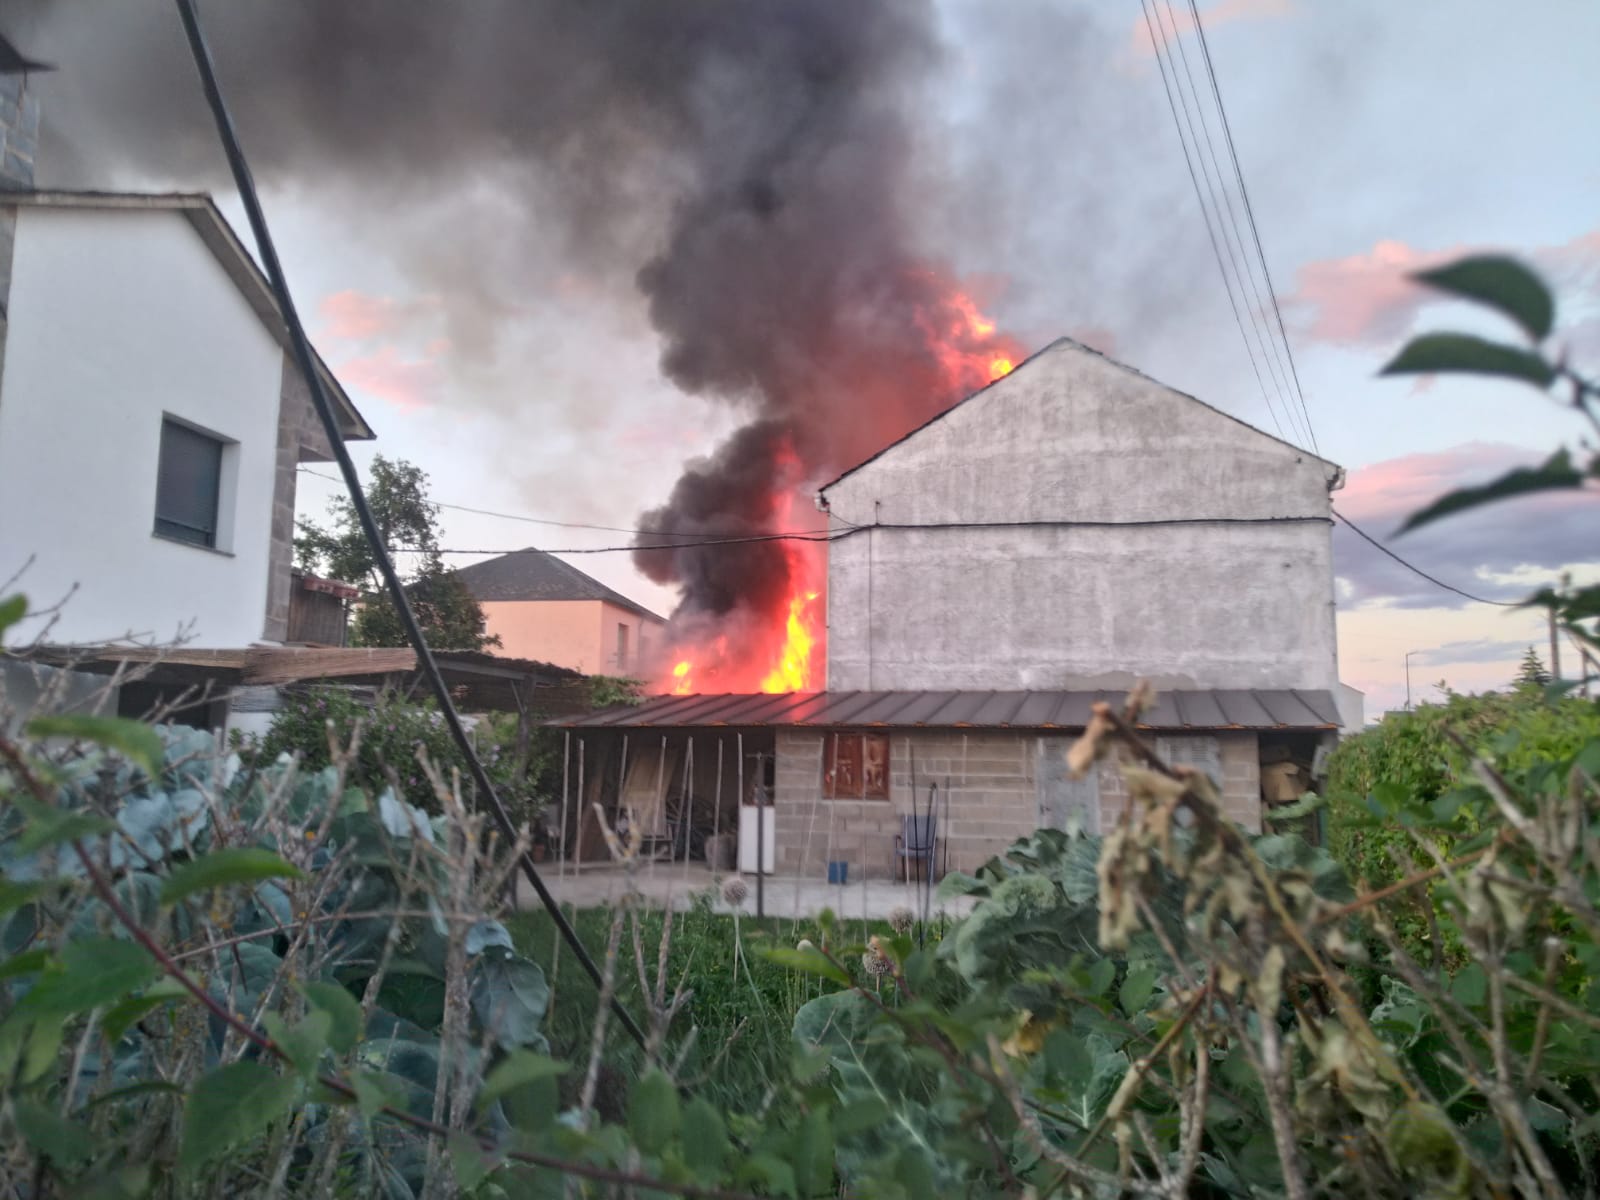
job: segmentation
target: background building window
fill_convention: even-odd
[[[218,521],[224,442],[171,420],[164,420],[161,432],[155,522],[155,532],[164,536],[212,548],[217,547]]]
[[[625,624],[618,623],[617,628],[617,637],[616,664],[619,671],[625,670],[628,662],[629,638],[629,627]]]
[[[822,787],[824,799],[889,799],[889,740],[886,734],[830,733],[824,736],[825,747]]]

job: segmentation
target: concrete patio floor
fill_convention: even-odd
[[[841,885],[824,880],[767,875],[762,886],[765,916],[785,918],[813,917],[826,907],[841,918],[883,920],[898,906],[921,912],[923,885],[885,880],[854,881]],[[728,872],[714,873],[703,864],[662,863],[640,865],[634,872],[633,887],[650,907],[688,911],[697,894],[713,891],[715,912],[733,911],[720,897],[720,886]],[[609,907],[628,891],[628,872],[618,864],[585,865],[580,873],[569,865],[563,875],[559,862],[541,865],[541,877],[559,903],[581,909]],[[962,917],[974,904],[972,897],[957,897],[943,904],[937,902],[937,881],[928,911],[930,916]],[[518,880],[517,906],[520,911],[537,910],[540,901],[525,880]],[[758,915],[757,880],[753,875],[744,875],[750,893],[738,908],[742,915]]]

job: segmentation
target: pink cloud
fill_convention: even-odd
[[[1287,15],[1295,8],[1291,0],[1220,0],[1200,13],[1201,23],[1208,29],[1234,21]],[[1194,22],[1189,12],[1180,7],[1158,8],[1154,15],[1155,29],[1164,49],[1179,36],[1194,32]],[[1136,57],[1151,58],[1153,48],[1149,27],[1142,15],[1132,23],[1131,48]],[[1158,6],[1162,0],[1154,0]]]
[[[325,296],[318,307],[318,315],[322,325],[321,333],[328,337],[345,340],[367,340],[392,331],[396,323],[396,303],[392,298],[369,295],[352,289],[348,289]]]
[[[412,411],[433,404],[441,382],[438,364],[431,358],[408,358],[394,345],[386,344],[370,354],[350,358],[337,365],[335,372],[347,385],[376,397],[404,411]]]
[[[1409,454],[1350,471],[1345,487],[1335,496],[1338,509],[1356,522],[1372,521],[1380,528],[1386,523],[1397,523],[1410,513],[1422,509],[1446,493],[1461,486],[1485,482],[1517,466],[1538,462],[1538,453],[1510,444],[1473,442],[1432,453]]]
[[[1319,260],[1304,264],[1297,273],[1295,291],[1283,298],[1284,306],[1301,314],[1304,329],[1313,337],[1337,345],[1396,346],[1412,330],[1422,307],[1446,300],[1443,295],[1412,283],[1407,276],[1470,252],[1461,246],[1427,252],[1394,240],[1380,240],[1368,251],[1346,257]],[[1557,245],[1538,247],[1523,256],[1544,272],[1560,297],[1562,308],[1600,299],[1600,233],[1599,229]]]

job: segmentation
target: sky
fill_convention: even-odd
[[[1318,449],[1348,472],[1335,508],[1386,541],[1406,514],[1439,494],[1579,443],[1584,427],[1554,399],[1515,384],[1444,378],[1379,378],[1379,369],[1413,333],[1453,327],[1509,337],[1497,321],[1408,284],[1407,273],[1474,249],[1514,252],[1542,270],[1557,292],[1557,344],[1600,373],[1600,76],[1593,69],[1600,8],[1586,0],[1541,0],[1511,9],[1495,1],[1217,0],[1199,7]],[[428,471],[436,501],[532,518],[630,528],[669,492],[685,461],[707,453],[740,422],[738,405],[681,391],[661,371],[662,346],[624,252],[652,235],[645,218],[581,231],[533,177],[397,156],[369,183],[336,170],[262,175],[269,221],[313,338],[381,436],[356,452],[409,459]],[[1066,333],[1272,433],[1289,415],[1266,403],[1215,262],[1138,0],[937,0],[938,62],[914,112],[908,155],[917,189],[916,238],[954,271],[987,313],[1031,349]],[[1423,581],[1339,528],[1334,536],[1341,678],[1364,692],[1369,716],[1404,704],[1407,653],[1414,699],[1505,685],[1529,644],[1550,656],[1543,620],[1521,609],[1473,602]],[[1582,531],[1589,496],[1568,494],[1453,518],[1395,540],[1392,547],[1432,575],[1478,597],[1511,602],[1564,573],[1600,579],[1600,557]],[[217,158],[201,143],[166,161],[107,163],[93,153],[127,116],[88,105],[86,37],[35,0],[33,15],[24,49],[62,68],[39,79],[47,123],[39,173],[106,185],[212,187],[242,229]],[[627,545],[627,534],[492,518],[443,508],[442,544],[454,550],[591,549]],[[571,555],[580,568],[665,614],[677,597],[636,573],[626,552]],[[310,470],[301,479],[300,514],[318,516],[337,487]],[[1174,5],[1175,48],[1199,55],[1182,5]],[[649,173],[607,183],[649,195]],[[218,45],[226,88],[229,62],[249,49]],[[49,123],[54,103],[80,126]]]

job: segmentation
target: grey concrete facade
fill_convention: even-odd
[[[1159,687],[1338,689],[1329,492],[1342,481],[1340,469],[1067,339],[823,489],[835,536],[829,548],[828,688],[838,690],[1118,688],[1147,677]]]

